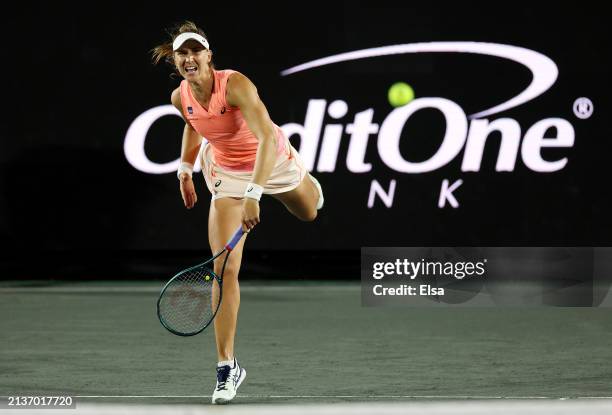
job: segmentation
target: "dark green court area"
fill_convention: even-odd
[[[402,397],[550,397],[611,396],[612,381],[612,314],[609,308],[370,308],[362,307],[358,283],[285,282],[243,282],[236,355],[249,373],[238,394],[245,403],[325,401],[393,400]],[[172,396],[210,396],[215,383],[216,354],[212,330],[190,338],[175,337],[160,326],[154,309],[161,282],[73,282],[25,286],[5,282],[0,289],[0,394],[67,394],[75,396],[121,395]],[[151,398],[150,401],[181,401],[176,398]]]

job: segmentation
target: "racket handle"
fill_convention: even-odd
[[[225,247],[226,250],[231,251],[232,251],[243,235],[244,233],[242,229],[242,225],[240,225],[236,231],[233,236],[227,243]]]

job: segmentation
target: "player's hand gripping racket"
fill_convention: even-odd
[[[241,225],[226,244],[224,249],[205,262],[184,270],[175,275],[163,288],[157,303],[157,312],[161,324],[172,333],[181,336],[190,336],[198,334],[211,324],[216,315],[222,300],[223,275],[229,255],[244,234]],[[214,273],[214,260],[226,253],[219,276]]]

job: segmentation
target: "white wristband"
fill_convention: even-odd
[[[181,162],[177,172],[177,176],[180,181],[180,175],[183,173],[187,173],[190,178],[192,177],[193,168],[193,164],[185,162]]]
[[[263,193],[264,189],[263,187],[255,183],[248,183],[248,184],[245,190],[244,197],[254,199],[258,201],[260,200]]]

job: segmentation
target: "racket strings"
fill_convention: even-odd
[[[214,316],[219,301],[219,287],[214,273],[204,265],[187,270],[176,276],[166,288],[159,304],[159,315],[168,329],[183,334],[190,334],[200,331],[210,323]]]

